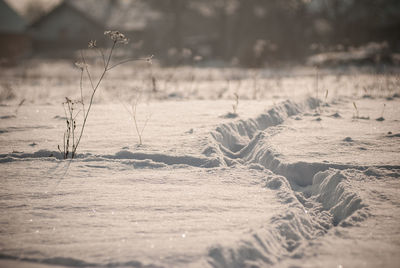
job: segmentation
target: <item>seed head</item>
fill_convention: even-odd
[[[147,62],[151,65],[152,64],[152,60],[154,57],[154,55],[152,55],[150,56],[146,58],[145,57],[146,62]]]
[[[125,35],[118,31],[106,31],[105,30],[104,35],[108,35],[111,39],[112,40],[117,43],[128,44],[129,40]]]
[[[88,48],[93,49],[91,48],[96,48],[97,46],[97,41],[95,40],[90,40],[88,44]]]
[[[88,65],[83,62],[75,62],[75,66],[82,70],[84,70],[87,66]]]

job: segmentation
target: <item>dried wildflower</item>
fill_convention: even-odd
[[[115,43],[119,43],[126,44],[130,41],[129,40],[125,35],[118,31],[106,31],[105,30],[104,35],[108,35]]]
[[[74,109],[74,105],[82,102],[79,100],[75,100],[68,98],[70,97],[65,97],[65,102],[62,103],[64,104],[68,104],[66,105],[70,104],[72,106],[70,106],[73,111]]]
[[[154,55],[152,55],[150,56],[146,58],[145,57],[146,62],[149,62],[147,63],[152,64],[152,60],[154,57]]]
[[[96,48],[97,46],[97,41],[95,40],[90,40],[88,44],[88,48],[93,49],[91,48]]]
[[[75,66],[82,70],[84,70],[87,66],[87,64],[83,62],[75,62]]]

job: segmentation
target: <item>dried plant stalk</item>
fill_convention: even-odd
[[[76,152],[81,141],[93,103],[94,97],[107,72],[116,67],[125,63],[133,61],[143,60],[151,63],[153,56],[141,59],[135,58],[126,59],[111,65],[112,56],[115,49],[118,44],[127,44],[129,40],[125,36],[125,35],[117,31],[107,31],[103,33],[111,38],[112,42],[112,45],[107,56],[104,54],[103,50],[97,47],[96,41],[90,41],[88,47],[97,51],[98,51],[102,58],[103,64],[103,70],[99,78],[95,84],[93,80],[84,56],[81,52],[81,62],[77,62],[75,65],[81,70],[80,79],[80,101],[74,101],[68,98],[66,100],[63,104],[64,106],[66,122],[66,129],[63,138],[63,150],[58,146],[59,151],[62,153],[64,159],[70,158],[72,159],[76,156]],[[85,74],[89,80],[92,91],[87,109],[86,108],[83,93],[83,81]],[[81,111],[83,115],[80,131],[76,132],[77,125],[76,122],[76,117]],[[80,110],[75,109],[77,104],[81,106]]]

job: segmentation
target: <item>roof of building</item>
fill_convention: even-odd
[[[83,16],[102,26],[106,29],[124,31],[130,31],[143,30],[151,19],[159,18],[159,13],[152,10],[144,1],[132,0],[64,0],[47,14],[40,18],[32,24],[33,26],[37,25],[43,21],[54,12],[63,8],[72,8],[79,12]]]
[[[103,28],[103,25],[96,20],[94,19],[86,13],[79,9],[73,5],[69,4],[69,2],[65,1],[64,1],[60,3],[60,4],[56,6],[50,11],[43,16],[39,18],[31,24],[31,27],[35,27],[40,25],[40,24],[44,23],[49,19],[53,17],[56,14],[64,9],[68,9],[74,12],[80,16],[81,16],[94,25],[100,27],[98,28]]]
[[[21,33],[25,31],[27,25],[24,19],[15,11],[4,1],[0,0],[0,32],[17,33]]]

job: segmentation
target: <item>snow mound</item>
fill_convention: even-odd
[[[77,154],[75,160],[85,162],[90,162],[106,160],[126,160],[124,161],[119,161],[124,164],[132,165],[138,167],[160,168],[172,165],[181,165],[207,168],[211,168],[220,166],[220,161],[215,158],[198,157],[187,155],[180,156],[155,153],[131,152],[126,150],[122,150],[112,155],[93,155],[88,153],[86,154]],[[60,160],[63,158],[61,153],[56,151],[42,150],[31,153],[15,152],[8,154],[0,154],[0,163],[12,162],[15,161],[28,160],[34,158],[40,158],[43,160]]]
[[[298,114],[305,109],[313,109],[317,107],[320,101],[314,98],[310,98],[301,104],[297,104],[289,100],[288,100],[260,115],[254,119],[242,120],[221,125],[213,132],[211,134],[216,141],[224,148],[228,149],[232,152],[237,152],[244,148],[247,143],[252,139],[257,132],[267,129],[267,128],[281,124],[287,117]]]
[[[11,162],[21,160],[25,160],[33,158],[42,158],[55,160],[56,159],[62,159],[62,157],[61,153],[57,151],[44,150],[40,150],[32,153],[14,152],[7,154],[0,154],[0,163]]]
[[[153,153],[140,153],[142,152],[135,153],[128,151],[125,150],[118,152],[114,155],[104,156],[104,158],[117,159],[126,159],[147,160],[151,160],[158,163],[163,163],[167,165],[185,165],[199,167],[203,167],[208,168],[217,167],[220,165],[218,160],[213,158],[196,157],[187,155],[181,156],[169,155],[165,154]]]
[[[253,231],[234,248],[214,247],[209,250],[209,263],[214,267],[262,267],[275,264],[285,257],[301,258],[304,253],[300,249],[306,242],[324,234],[337,225],[346,226],[354,225],[368,217],[368,206],[362,200],[345,171],[351,169],[360,176],[367,177],[361,170],[367,170],[369,167],[321,162],[310,163],[302,161],[294,162],[285,162],[284,157],[271,146],[268,138],[279,132],[280,126],[287,118],[317,108],[318,100],[310,98],[299,104],[287,101],[271,109],[255,119],[243,120],[218,126],[211,136],[215,139],[215,149],[207,148],[207,155],[219,154],[228,166],[233,163],[246,165],[250,168],[264,169],[274,172],[266,175],[264,187],[276,191],[277,197],[283,205],[287,207],[286,213],[281,214],[266,222],[264,227]]]
[[[37,263],[49,265],[57,265],[55,266],[61,265],[67,267],[96,267],[101,266],[96,263],[86,262],[82,260],[73,258],[59,257],[47,258],[43,259],[27,258],[21,257],[23,258],[16,258],[16,257],[3,254],[0,254],[0,259],[8,259],[15,260],[24,261],[32,263]],[[112,262],[105,265],[107,267],[133,267],[154,268],[160,267],[162,266],[149,265],[145,265],[138,261],[129,261],[127,262]]]
[[[247,238],[242,240],[236,248],[225,248],[221,246],[216,246],[210,249],[208,255],[210,264],[214,267],[262,267],[275,264],[286,257],[299,258],[304,255],[301,246],[314,239],[325,234],[332,228],[340,223],[344,227],[352,225],[368,217],[368,209],[351,185],[351,181],[340,170],[330,169],[326,171],[317,173],[313,178],[313,184],[302,191],[293,191],[287,179],[281,176],[268,176],[265,181],[265,187],[275,190],[278,197],[287,208],[286,212],[274,217],[260,229],[251,231]]]
[[[333,218],[333,224],[336,225],[358,210],[364,207],[361,199],[356,193],[346,190],[349,187],[349,183],[346,177],[339,171],[331,170],[317,173],[313,178],[313,183],[311,187],[311,198],[321,204],[321,210],[325,211],[329,211]]]

